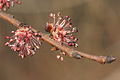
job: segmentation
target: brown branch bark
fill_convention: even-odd
[[[65,47],[67,46],[62,45],[58,42],[50,38],[49,35],[48,35],[44,33],[40,32],[42,36],[41,38],[43,38],[41,39],[48,43],[54,46],[60,50],[67,53],[68,55],[69,56],[74,58],[78,58],[77,59],[81,56],[82,57],[96,61],[99,63],[103,64],[108,63],[110,63],[116,60],[116,58],[111,56],[97,56],[85,53],[75,50],[71,48]],[[11,15],[4,12],[0,11],[0,18],[1,18],[9,22],[18,28],[19,28],[22,22],[21,22],[17,20]],[[38,31],[32,28],[32,29],[34,32],[38,32]]]

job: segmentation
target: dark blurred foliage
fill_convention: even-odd
[[[18,5],[13,8],[10,10],[8,10],[8,13],[12,14],[19,20],[31,25],[38,30],[45,32],[44,31],[44,27],[47,21],[48,21],[48,17],[49,13],[54,12],[60,12],[64,15],[70,15],[73,20],[73,25],[77,27],[79,31],[76,35],[79,39],[78,43],[80,47],[76,49],[83,52],[85,52],[90,53],[96,55],[111,55],[116,56],[119,60],[120,52],[120,5],[120,0],[21,0],[23,1],[22,5]],[[57,52],[53,52],[49,50],[52,47],[46,43],[43,43],[41,48],[37,52],[34,56],[23,59],[22,59],[16,55],[18,54],[14,52],[8,47],[3,45],[7,40],[4,39],[5,36],[10,34],[11,31],[16,29],[15,27],[11,27],[12,25],[5,21],[1,19],[0,20],[0,72],[0,80],[120,80],[120,66],[119,61],[117,61],[111,64],[103,65],[97,63],[93,61],[85,59],[78,60],[67,57],[64,58],[66,59],[62,62],[56,60],[56,56]]]

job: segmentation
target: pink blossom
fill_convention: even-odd
[[[15,3],[17,4],[21,4],[21,2],[16,0],[0,0],[0,10],[6,11],[8,8],[13,7]]]
[[[76,28],[72,26],[71,19],[69,16],[62,17],[59,12],[57,15],[52,13],[50,15],[50,18],[52,18],[52,20],[48,22],[47,23],[46,28],[45,28],[47,32],[49,32],[54,40],[55,40],[62,43],[63,44],[67,44],[65,45],[71,46],[78,47],[78,44],[76,43],[78,39],[75,37],[74,37],[73,33],[76,33],[77,31],[77,29]]]
[[[5,45],[10,47],[13,51],[15,51],[19,52],[19,56],[22,58],[23,58],[28,55],[34,55],[36,50],[40,48],[41,43],[40,40],[40,35],[41,37],[40,33],[36,33],[32,31],[31,27],[21,27],[15,31],[14,33],[14,31],[10,32],[14,35],[10,37],[8,36],[5,37],[8,39],[9,39],[9,41],[5,43]]]
[[[50,37],[56,41],[61,42],[59,43],[64,44],[70,46],[78,47],[78,44],[76,43],[78,39],[72,34],[77,32],[77,29],[76,28],[72,26],[71,19],[69,16],[62,17],[59,12],[57,15],[52,13],[50,14],[50,18],[53,19],[48,22],[47,23],[46,27],[45,28],[46,31],[50,33]],[[62,55],[66,55],[67,53],[61,51],[60,54],[61,55],[57,55],[57,59],[61,60],[62,62],[63,60],[63,59]]]

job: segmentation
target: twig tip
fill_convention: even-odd
[[[117,59],[115,57],[111,56],[106,56],[105,64],[106,63],[111,63],[115,61]]]

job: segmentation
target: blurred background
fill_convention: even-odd
[[[119,60],[120,52],[120,5],[120,0],[21,0],[23,1],[21,5],[18,5],[8,11],[8,13],[13,14],[15,17],[17,19],[31,25],[36,29],[45,32],[44,29],[44,25],[45,27],[47,20],[48,22],[48,17],[51,12],[56,12],[54,13],[61,12],[63,16],[64,15],[69,15],[72,19],[73,25],[77,27],[79,31],[76,35],[77,36],[79,40],[78,42],[79,46],[77,50],[95,55],[103,55],[108,56],[106,55],[112,56],[110,55],[117,57],[118,59],[117,61],[111,64],[102,65],[90,60],[86,59],[77,60],[72,58],[70,58],[65,56],[63,62],[57,60],[56,57],[57,52],[54,52],[50,51],[51,45],[47,44],[48,43],[43,43],[42,46],[37,52],[34,56],[23,59],[17,56],[18,54],[12,51],[9,47],[5,46],[4,45],[4,44],[7,40],[3,38],[8,35],[11,35],[10,32],[17,29],[14,27],[9,23],[1,19],[0,20],[0,73],[0,80],[120,80],[120,64]]]

